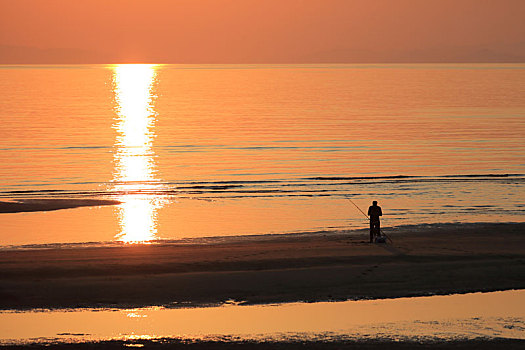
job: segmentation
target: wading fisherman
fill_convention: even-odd
[[[373,243],[374,241],[375,236],[381,236],[380,225],[380,216],[382,216],[382,212],[381,207],[377,205],[377,201],[373,201],[371,206],[370,206],[368,210],[368,214],[370,221],[370,243]]]

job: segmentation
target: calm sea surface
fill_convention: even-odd
[[[135,241],[311,231],[322,229],[354,229],[366,227],[367,221],[344,196],[348,196],[364,210],[376,199],[384,210],[383,226],[461,222],[524,222],[525,214],[525,65],[461,65],[180,65],[0,66],[0,200],[23,200],[39,198],[108,198],[122,201],[122,205],[30,213],[0,214],[0,245],[13,245],[64,242]]]

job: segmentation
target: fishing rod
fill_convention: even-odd
[[[349,200],[368,220],[370,220],[369,216],[362,211],[348,196],[345,196],[345,198]],[[380,233],[386,237],[390,242],[391,243],[393,243],[392,239],[382,231],[381,227],[380,229]]]

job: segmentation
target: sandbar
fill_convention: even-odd
[[[394,244],[371,244],[366,242],[366,233],[360,235],[326,231],[299,235],[277,235],[238,240],[234,239],[205,244],[187,243],[125,244],[114,246],[3,250],[0,255],[0,309],[5,310],[94,307],[99,308],[125,308],[157,305],[176,307],[217,305],[226,301],[251,304],[353,300],[501,290],[525,288],[525,223],[509,223],[505,224],[478,224],[418,226],[389,230]]]
[[[15,213],[26,212],[49,211],[82,207],[96,206],[113,205],[117,205],[121,203],[121,201],[100,199],[23,199],[25,200],[9,201],[0,201],[0,213]]]

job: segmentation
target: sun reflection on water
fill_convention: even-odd
[[[144,64],[127,64],[115,66],[113,75],[117,117],[114,126],[118,134],[115,142],[116,150],[114,157],[115,166],[113,180],[113,190],[123,194],[118,198],[123,202],[118,208],[120,231],[116,238],[127,243],[149,241],[157,238],[157,211],[162,205],[162,201],[154,192],[162,187],[155,175],[155,156],[152,146],[155,135],[154,131],[156,114],[154,108],[154,101],[155,97],[153,89],[156,78],[156,66]]]

